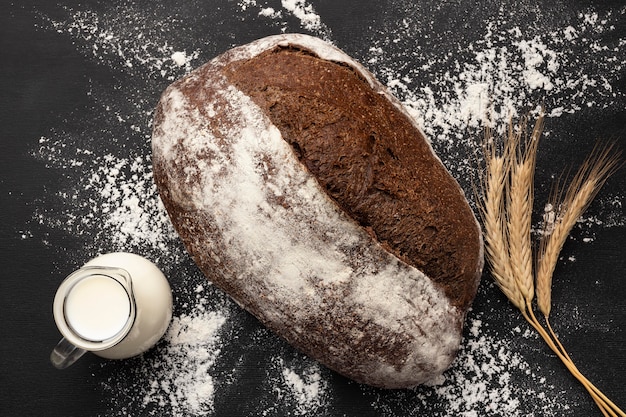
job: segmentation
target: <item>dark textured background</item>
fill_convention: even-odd
[[[130,86],[134,81],[79,52],[71,38],[41,28],[41,15],[63,15],[62,8],[54,2],[1,2],[0,9],[0,245],[3,263],[0,272],[0,416],[96,416],[113,412],[101,384],[129,363],[122,362],[102,367],[99,359],[89,354],[68,371],[58,372],[48,364],[49,352],[59,337],[51,315],[51,302],[59,282],[82,259],[83,241],[58,229],[48,229],[32,224],[38,201],[55,202],[44,197],[66,180],[62,170],[49,168],[31,155],[39,140],[62,122],[65,130],[98,129],[98,122],[86,123],[85,119],[93,116],[88,92],[94,81],[102,86]],[[569,326],[559,331],[583,372],[621,406],[626,408],[626,226],[592,229],[593,242],[583,244],[581,236],[589,231],[576,230],[564,249],[564,259],[573,256],[578,260],[558,267],[553,297],[566,300],[555,308],[555,321],[581,316],[590,326]],[[550,120],[551,144],[540,147],[538,197],[545,198],[549,177],[572,164],[577,165],[592,148],[596,137],[613,138],[626,149],[626,110],[623,99],[605,109],[594,107]],[[558,21],[593,6],[598,11],[614,10],[617,26],[607,37],[626,38],[624,2],[584,1],[562,3],[546,2],[471,2],[441,2],[455,12],[436,16],[435,26],[449,28],[441,37],[442,49],[451,38],[472,37],[484,18],[495,13],[509,13],[516,24],[536,31],[539,19]],[[228,14],[233,2],[137,2],[135,6],[155,9],[188,19],[189,44],[196,45],[192,39],[209,40],[199,63],[235,45],[277,32],[281,28],[264,26],[253,19],[236,19]],[[357,56],[362,44],[387,35],[382,31],[366,30],[380,21],[401,17],[403,13],[427,13],[437,9],[428,1],[408,12],[379,1],[321,1],[312,2],[325,25],[332,29],[333,42],[346,51]],[[570,416],[601,415],[577,384],[536,339],[529,350],[527,339],[519,347],[528,350],[528,363],[537,362],[548,373],[544,376],[568,387],[560,401],[567,404],[569,395],[576,400]],[[216,415],[250,415],[262,377],[251,359],[240,366],[248,377],[228,391],[228,397],[216,397]],[[473,310],[489,318],[490,329],[506,331],[511,325],[525,326],[485,277]],[[355,385],[335,376],[331,378],[336,398],[327,415],[378,415]],[[145,84],[132,87],[143,89],[145,98],[155,103],[168,80],[144,78]],[[626,172],[623,168],[601,192],[621,196],[622,205],[626,194]],[[407,64],[406,49],[386,50],[388,58]],[[626,90],[626,68],[620,68],[621,79],[613,84],[622,95]],[[94,10],[107,10],[108,2],[90,1],[81,4]],[[259,327],[255,320],[249,317],[241,322],[252,332]],[[130,138],[130,143],[150,151],[142,137]],[[601,206],[591,205],[590,212],[602,217]],[[190,261],[185,261],[186,269],[197,275]],[[101,143],[102,149],[119,146],[114,143]],[[544,11],[540,14],[528,12],[535,9]],[[620,209],[624,219],[626,207]],[[533,409],[523,404],[520,409]]]

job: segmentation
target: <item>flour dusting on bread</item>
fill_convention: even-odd
[[[335,370],[360,382],[392,388],[414,386],[442,373],[454,358],[459,347],[464,312],[453,305],[442,289],[421,271],[396,257],[338,205],[297,157],[293,149],[267,115],[250,97],[232,85],[220,71],[223,63],[217,59],[166,89],[157,112],[153,137],[153,161],[157,185],[177,231],[197,264],[214,283],[232,296],[234,300],[295,346]],[[269,47],[261,42],[248,49],[240,48],[226,55],[230,59],[241,59],[255,50]]]

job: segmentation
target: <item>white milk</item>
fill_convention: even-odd
[[[68,324],[78,335],[87,340],[96,342],[111,339],[124,329],[127,322],[131,317],[131,300],[125,288],[115,279],[101,275],[94,275],[81,280],[73,285],[65,300],[64,313]]]
[[[168,281],[158,267],[148,260],[135,254],[118,252],[102,255],[89,261],[85,266],[98,266],[122,268],[130,274],[136,307],[136,317],[132,328],[125,338],[115,346],[102,350],[92,352],[102,357],[112,359],[120,359],[138,355],[151,347],[163,336],[169,325],[172,315],[172,294]],[[121,316],[125,311],[123,307],[119,311],[115,311],[115,316]],[[109,312],[115,310],[109,307]]]

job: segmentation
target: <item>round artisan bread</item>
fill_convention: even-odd
[[[318,39],[303,35],[287,34],[265,38],[226,52],[168,87],[157,106],[152,142],[154,176],[161,198],[176,229],[191,256],[208,278],[267,326],[300,350],[334,370],[361,383],[388,388],[412,387],[441,374],[451,363],[459,347],[464,317],[475,295],[483,264],[481,231],[460,187],[446,170],[415,123],[400,104],[368,71],[341,51]]]

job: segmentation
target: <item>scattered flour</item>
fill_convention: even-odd
[[[238,383],[238,372],[218,370],[231,352],[238,349],[231,329],[246,326],[245,314],[233,314],[223,295],[204,284],[197,271],[179,267],[191,263],[177,239],[153,185],[149,150],[151,112],[163,86],[219,53],[214,37],[220,45],[242,43],[228,27],[243,23],[256,34],[267,34],[268,28],[284,32],[306,31],[332,42],[333,34],[312,2],[301,0],[221,2],[219,6],[190,1],[183,7],[174,1],[165,8],[127,0],[115,5],[61,7],[54,16],[40,15],[40,30],[70,39],[80,54],[115,74],[113,84],[101,85],[95,79],[88,94],[93,104],[88,115],[74,114],[39,140],[32,154],[51,169],[61,172],[65,180],[35,204],[34,223],[43,230],[41,240],[51,239],[45,230],[64,232],[85,242],[85,253],[72,255],[84,260],[99,252],[126,250],[146,254],[166,268],[166,272],[174,281],[176,311],[166,338],[154,349],[121,367],[107,361],[98,372],[111,403],[109,416],[161,415],[164,409],[174,416],[217,415],[220,392]],[[359,46],[337,44],[372,70],[405,104],[418,121],[443,160],[468,191],[475,167],[473,156],[485,122],[498,128],[524,110],[538,111],[537,103],[544,103],[554,121],[590,109],[624,109],[624,87],[616,82],[626,66],[626,39],[604,41],[622,22],[626,9],[610,11],[583,9],[554,21],[540,11],[508,1],[476,15],[436,1],[391,0],[378,18],[356,29],[360,39],[370,39]],[[357,409],[365,415],[498,416],[576,416],[584,393],[573,390],[569,379],[553,379],[556,369],[538,369],[531,358],[540,343],[526,327],[513,320],[508,333],[492,329],[493,322],[506,320],[507,305],[491,300],[498,291],[492,283],[482,285],[457,361],[439,380],[414,390],[393,393],[359,386],[365,404],[346,404],[340,393],[347,385],[309,359],[290,361],[267,346],[260,351],[272,359],[264,364],[263,401],[256,405],[254,415],[333,415],[334,406]],[[598,200],[600,209],[580,220],[584,241],[593,239],[593,231],[603,227],[624,227],[623,196],[615,194]],[[473,28],[476,36],[461,36],[455,26],[461,23]],[[22,228],[19,232],[22,239],[39,237],[39,232]]]
[[[223,327],[228,318],[224,309],[212,310],[203,287],[199,285],[195,290],[196,296],[191,313],[174,317],[166,334],[155,350],[135,361],[135,366],[126,367],[103,383],[105,389],[116,395],[122,392],[133,392],[122,407],[118,402],[111,403],[112,415],[120,416],[133,415],[161,415],[165,412],[170,416],[176,417],[213,415],[216,384],[213,377],[215,362],[219,358],[223,344],[224,332]],[[105,363],[104,368],[113,366],[109,363]]]
[[[148,77],[162,77],[172,81],[181,74],[177,67],[181,67],[188,72],[193,68],[192,62],[200,55],[198,50],[186,52],[175,49],[168,40],[168,32],[172,30],[185,33],[183,22],[175,18],[156,21],[148,14],[136,9],[132,3],[124,2],[102,15],[90,10],[75,10],[69,7],[64,8],[69,16],[67,20],[61,21],[42,15],[42,27],[61,33],[71,34],[74,39],[81,41],[78,46],[85,54],[90,54],[101,63],[134,75],[141,74]]]
[[[87,243],[86,251],[94,254],[105,251],[139,250],[157,263],[164,258],[170,262],[183,256],[182,249],[176,243],[178,239],[160,199],[157,195],[149,161],[145,156],[133,154],[122,157],[111,154],[95,154],[92,150],[67,146],[64,141],[72,138],[53,139],[43,136],[39,141],[39,148],[33,153],[39,158],[44,159],[49,167],[65,170],[75,181],[72,187],[56,192],[54,205],[52,200],[40,205],[35,214],[35,219],[49,227],[61,229],[74,236],[91,236],[91,241]]]
[[[413,112],[428,135],[436,142],[446,142],[450,146],[459,141],[468,139],[467,128],[481,128],[487,120],[497,127],[504,126],[509,119],[528,109],[538,111],[537,104],[543,102],[553,117],[576,112],[586,107],[606,108],[623,103],[624,93],[612,85],[620,76],[626,55],[619,45],[602,45],[599,33],[616,29],[613,24],[620,18],[609,11],[605,19],[592,19],[596,12],[584,12],[573,18],[574,22],[563,29],[553,28],[537,32],[512,23],[512,19],[499,13],[485,18],[482,38],[454,39],[451,43],[438,37],[415,47],[416,51],[407,58],[416,62],[410,67],[387,52],[396,50],[389,45],[400,41],[392,36],[377,38],[369,49],[369,56],[366,60]],[[400,27],[401,34],[408,37],[401,42],[409,42],[424,31],[421,17],[408,16]],[[428,29],[434,32],[448,30],[445,26],[436,30],[431,23]],[[598,21],[597,26],[589,25],[589,21]],[[581,66],[581,55],[588,64]],[[593,72],[589,72],[590,62],[595,67]]]
[[[177,66],[184,66],[187,64],[188,60],[186,53],[183,51],[175,51],[171,56],[172,61],[174,61]]]
[[[281,0],[282,7],[290,12],[300,20],[302,27],[310,31],[319,31],[323,26],[319,15],[314,10],[313,6],[304,0]]]
[[[278,397],[293,405],[293,415],[298,416],[308,416],[314,414],[322,414],[328,410],[328,397],[329,393],[327,385],[328,381],[322,376],[320,365],[316,363],[309,363],[305,359],[303,368],[299,363],[298,369],[285,365],[283,357],[275,357],[272,362],[276,367],[269,372],[274,373],[280,372],[280,376],[270,375],[269,379],[273,384],[272,389]],[[268,407],[263,411],[263,415],[268,415],[273,412],[272,407]]]
[[[160,359],[150,364],[156,371],[146,383],[149,387],[143,398],[143,405],[157,404],[161,406],[168,404],[172,407],[172,415],[181,416],[191,413],[195,415],[207,415],[213,411],[213,402],[215,387],[210,371],[220,351],[220,340],[217,336],[220,328],[226,319],[221,312],[196,313],[192,316],[183,315],[174,318],[165,337],[166,347],[162,350]]]
[[[280,5],[282,9],[277,9],[268,5],[262,5],[262,3],[272,3],[268,1],[256,0],[241,0],[238,4],[242,11],[245,11],[253,8],[259,10],[257,15],[277,20],[281,20],[288,16],[294,16],[299,22],[301,28],[313,33],[329,42],[332,38],[330,30],[322,21],[320,16],[315,10],[312,4],[304,0],[280,0]]]
[[[310,371],[302,377],[291,369],[285,368],[283,371],[283,377],[286,384],[288,386],[298,405],[297,410],[303,415],[307,413],[311,410],[313,404],[319,403],[320,391],[320,385],[325,382],[321,380],[320,374],[316,370]]]

